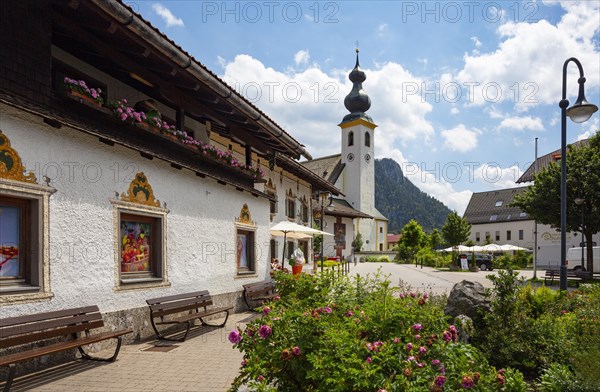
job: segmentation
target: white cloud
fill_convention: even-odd
[[[176,26],[183,27],[184,23],[182,19],[175,17],[171,11],[160,3],[156,3],[152,5],[152,8],[156,14],[160,16],[164,20],[168,27]]]
[[[491,117],[489,118],[496,119],[503,118],[506,116],[494,106],[493,105],[492,106],[488,106],[483,110]]]
[[[312,155],[316,157],[339,153],[339,143],[340,131],[337,125],[347,113],[343,103],[345,96],[351,91],[352,83],[347,79],[350,69],[333,71],[326,73],[313,64],[301,71],[289,70],[282,72],[266,66],[261,62],[248,55],[238,55],[232,61],[226,62],[221,77],[234,88],[252,101],[298,140],[305,144]],[[384,63],[373,69],[364,69],[368,79],[363,83],[363,87],[372,100],[372,106],[368,113],[379,127],[374,133],[377,158],[380,152],[379,148],[385,144],[404,143],[417,140],[427,143],[432,141],[435,131],[426,116],[432,111],[432,105],[422,100],[419,94],[409,94],[407,89],[417,86],[421,86],[423,81],[406,70],[398,63]]]
[[[472,178],[486,184],[488,189],[500,189],[513,188],[521,185],[516,183],[516,182],[524,172],[524,168],[528,167],[532,163],[530,162],[516,163],[509,167],[503,168],[495,162],[488,162],[476,166],[471,174]]]
[[[497,129],[503,129],[516,130],[520,131],[524,130],[541,131],[545,129],[542,123],[542,120],[538,117],[524,116],[526,117],[511,117],[503,119]]]
[[[458,108],[454,107],[452,107],[450,111],[451,113],[451,114],[455,115],[460,113],[460,110]]]
[[[377,28],[377,32],[378,36],[382,37],[383,36],[388,32],[389,28],[389,26],[385,23],[381,23]]]
[[[480,40],[476,36],[472,36],[471,39],[475,47],[476,48],[482,47],[481,46],[482,44]]]
[[[464,68],[457,73],[456,78],[460,83],[477,83],[469,100],[476,105],[506,101],[513,102],[518,110],[540,104],[555,104],[561,95],[561,72],[564,61],[573,56],[580,60],[584,68],[587,79],[586,88],[598,88],[600,84],[600,48],[597,44],[597,35],[600,28],[598,17],[600,10],[600,1],[561,2],[566,12],[557,24],[553,25],[544,19],[534,23],[518,22],[505,22],[496,29],[501,41],[495,51],[479,54],[464,54]],[[569,67],[568,87],[576,97],[578,70],[572,63]]]
[[[299,50],[294,56],[294,60],[297,66],[298,65],[303,64],[307,64],[310,58],[310,55],[308,50]]]
[[[452,129],[442,130],[441,134],[444,139],[444,143],[446,147],[453,151],[463,152],[467,152],[473,150],[477,146],[477,142],[478,132],[466,129],[465,124],[460,124]]]

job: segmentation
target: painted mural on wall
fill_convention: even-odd
[[[8,277],[15,278],[20,276],[19,247],[20,240],[19,229],[20,211],[18,207],[1,205],[0,208],[0,278],[4,278]]]
[[[150,241],[153,235],[151,223],[145,222],[121,220],[120,235],[122,240],[121,247],[121,272],[151,272],[150,261],[151,252]]]

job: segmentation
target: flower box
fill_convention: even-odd
[[[86,105],[97,109],[101,109],[103,105],[102,104],[91,97],[78,91],[72,90],[66,90],[66,96],[69,98]]]

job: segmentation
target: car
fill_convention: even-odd
[[[483,254],[475,253],[475,259],[477,267],[482,271],[490,270],[489,271],[494,269],[493,255],[489,254]],[[462,254],[458,256],[458,261],[460,264],[460,259],[466,256],[470,264],[472,261],[473,254],[469,253],[470,254]]]

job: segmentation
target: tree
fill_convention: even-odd
[[[465,219],[461,217],[454,211],[448,215],[446,222],[442,228],[442,235],[448,246],[455,247],[468,240],[471,232],[471,226]],[[452,259],[454,263],[456,259],[453,251]]]
[[[443,240],[441,235],[438,229],[433,229],[433,230],[429,237],[429,243],[430,247],[434,250],[438,249],[442,244]]]
[[[403,227],[401,234],[401,238],[400,243],[410,250],[413,255],[423,244],[427,237],[420,224],[416,220],[412,219]]]
[[[585,215],[583,232],[587,246],[587,270],[593,273],[593,250],[592,235],[600,231],[600,130],[590,138],[588,145],[569,146],[567,157],[567,221],[566,232],[582,231],[582,208]],[[561,171],[560,164],[552,161],[548,166],[534,176],[534,184],[521,194],[516,196],[512,204],[520,208],[539,223],[546,224],[556,228],[560,228],[560,193]],[[574,200],[578,198],[584,200],[583,205],[577,205]]]

